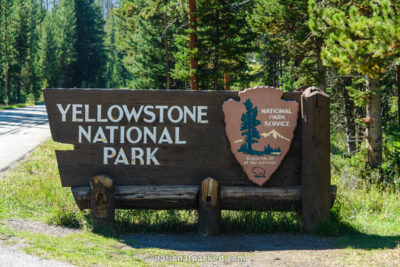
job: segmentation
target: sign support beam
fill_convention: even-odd
[[[221,206],[220,187],[218,183],[215,179],[209,177],[202,181],[200,188],[199,197],[199,213],[198,232],[207,236],[216,236],[220,235],[221,231]]]

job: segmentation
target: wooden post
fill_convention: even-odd
[[[94,222],[96,227],[100,229],[104,228],[108,229],[112,229],[114,224],[115,210],[115,188],[113,180],[109,177],[103,174],[95,176],[91,179],[90,184],[91,191],[90,195],[90,199],[91,217]]]
[[[221,231],[221,209],[220,190],[218,182],[212,178],[207,178],[202,181],[200,188],[199,197],[199,213],[198,232],[208,236],[215,236],[220,235]]]
[[[315,87],[311,87],[304,91],[301,98],[302,114],[302,166],[301,177],[302,195],[301,199],[302,217],[305,230],[309,232],[314,232],[319,224],[329,219],[331,203],[330,194],[330,129],[329,98],[327,94]]]

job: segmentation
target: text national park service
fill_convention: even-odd
[[[135,144],[142,145],[180,144],[185,145],[187,141],[181,139],[180,132],[180,125],[188,123],[207,124],[207,106],[195,106],[141,105],[136,106],[124,105],[114,105],[104,108],[101,104],[95,105],[94,110],[90,104],[56,104],[61,116],[61,122],[65,122],[69,121],[77,123],[83,123],[86,125],[78,125],[78,143],[91,144],[97,143],[108,144]],[[159,148],[153,146],[151,147],[131,147],[129,151],[121,147],[119,150],[113,147],[103,147],[103,164],[146,165],[161,165],[157,159],[156,154]],[[172,128],[161,125],[164,123],[175,124],[178,126]],[[135,126],[137,122],[141,122],[141,126]],[[150,126],[142,126],[143,122]],[[96,122],[96,126],[89,125]],[[97,123],[105,123],[101,126]],[[120,124],[125,121],[124,125]]]

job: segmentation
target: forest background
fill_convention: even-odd
[[[94,88],[236,90],[268,84],[288,92],[314,85],[327,92],[331,99],[331,127],[332,169],[333,181],[346,190],[377,187],[380,193],[386,190],[397,193],[400,187],[400,115],[399,106],[400,80],[400,2],[387,0],[327,0],[321,1],[283,0],[84,0],[0,0],[0,102],[4,105],[41,100],[41,88]]]

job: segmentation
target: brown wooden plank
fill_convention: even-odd
[[[59,162],[59,170],[63,186],[81,186],[88,185],[90,177],[99,173],[106,173],[113,177],[116,177],[116,184],[121,185],[172,184],[183,184],[192,185],[199,184],[204,176],[208,174],[219,175],[218,181],[223,185],[250,185],[252,184],[245,175],[239,165],[211,166],[182,166],[158,166],[154,167],[148,166],[135,166],[128,168],[121,166],[79,164],[67,165],[61,162],[63,158],[59,156],[65,153],[69,153],[66,151],[58,151],[57,154]],[[264,186],[291,186],[299,184],[300,170],[296,168],[288,168],[295,165],[293,163],[286,168],[280,168]]]
[[[187,186],[189,185],[166,185],[148,186],[116,186],[116,207],[120,209],[179,209],[198,208],[197,196],[199,189],[199,185]],[[276,187],[262,188],[251,186],[221,186],[221,208],[227,210],[290,210],[293,208],[300,207],[301,201],[301,186],[289,187]],[[90,205],[90,186],[76,187],[71,188],[74,197],[80,209],[88,209]],[[336,186],[331,186],[330,193],[331,207],[336,199]]]
[[[64,186],[76,186],[88,184],[88,178],[96,174],[101,171],[106,172],[116,178],[116,183],[121,185],[138,184],[160,184],[165,182],[169,184],[177,184],[181,183],[190,184],[199,184],[202,175],[215,175],[223,185],[249,185],[249,182],[231,153],[225,135],[223,139],[225,146],[203,146],[199,145],[190,147],[164,146],[159,150],[160,160],[166,168],[158,166],[154,169],[144,166],[138,166],[134,169],[121,170],[121,166],[103,166],[101,163],[101,153],[95,150],[101,148],[91,148],[81,145],[76,146],[79,151],[57,151],[57,156],[59,165],[60,173]],[[301,127],[298,127],[290,151],[283,161],[281,166],[266,184],[265,186],[292,186],[300,184],[301,157]],[[174,161],[168,161],[168,155],[174,155]],[[188,170],[188,166],[193,166],[195,170]],[[153,177],[157,177],[161,180],[158,183]],[[181,182],[179,177],[185,177]],[[183,162],[186,158],[187,162]],[[175,168],[168,168],[175,166]]]
[[[159,209],[184,209],[197,207],[197,200],[198,186],[191,186],[177,185],[175,186],[120,186],[116,187],[116,207],[120,209],[132,209],[147,208],[152,209],[156,207]],[[89,204],[90,202],[88,197],[90,192],[90,187],[73,187],[71,190],[80,209],[85,209],[89,208]]]
[[[182,126],[183,125],[175,125],[135,124],[134,127],[137,127],[143,133],[145,126],[152,132],[154,127],[159,126],[156,130],[156,142],[158,142],[161,134],[166,127],[170,134],[173,142],[175,139],[175,133],[177,126],[179,129],[179,141],[186,141],[186,144],[176,144],[176,146],[203,145],[207,145],[211,146],[228,144],[227,142],[226,136],[220,133],[224,133],[224,129],[223,121],[221,121],[221,125],[213,125],[206,127],[203,125],[194,124]],[[120,135],[121,131],[117,130],[115,131],[114,144],[110,143],[110,139],[104,142],[89,143],[83,133],[81,136],[82,142],[79,144],[79,126],[83,127],[84,131],[88,131],[88,126],[91,126],[92,142],[99,128],[100,127],[85,123],[75,124],[58,122],[51,125],[59,130],[53,135],[54,141],[79,145],[87,144],[93,147],[100,146],[100,147],[117,145],[121,142]],[[132,125],[128,126],[125,126],[124,143],[133,146],[138,144],[129,143],[126,137],[126,132]],[[106,125],[100,126],[108,139],[109,134],[109,130],[105,129]],[[130,135],[134,142],[137,137],[136,130],[133,130],[131,135]],[[148,144],[154,144],[153,140],[146,136]],[[171,146],[171,144],[164,143],[156,145],[166,145]],[[108,126],[118,126],[116,125],[107,125]]]
[[[158,124],[149,124],[143,123],[142,119],[137,123],[130,123],[123,119],[120,123],[99,123],[71,122],[71,112],[67,112],[66,122],[61,122],[61,116],[56,104],[86,104],[90,105],[90,114],[95,113],[97,104],[105,105],[102,110],[105,118],[104,109],[116,104],[121,105],[126,104],[128,107],[147,104],[156,105],[185,105],[189,106],[198,105],[208,105],[208,110],[207,117],[209,124],[199,124],[189,123],[185,126],[194,127],[201,127],[209,129],[220,128],[215,130],[219,132],[224,126],[224,116],[221,108],[224,101],[232,98],[237,99],[237,92],[205,91],[200,91],[196,92],[190,91],[172,91],[128,90],[77,90],[55,89],[45,89],[44,92],[49,121],[54,141],[74,144],[78,144],[77,134],[79,125],[85,126],[89,125],[98,126],[113,125],[130,126],[137,126],[139,127],[146,126],[150,127]],[[285,93],[283,98],[287,100],[294,100],[300,102],[299,93]],[[170,126],[183,127],[182,123],[175,123]],[[166,122],[158,125],[161,126],[168,125]],[[210,135],[213,133],[211,129]]]

